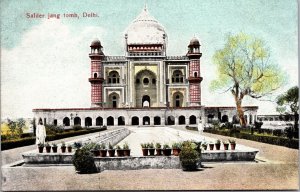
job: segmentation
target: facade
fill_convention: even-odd
[[[200,61],[202,54],[200,50],[200,43],[198,39],[193,37],[187,45],[187,52],[185,56],[166,56],[168,37],[163,26],[149,14],[148,10],[145,7],[140,14],[127,28],[124,36],[125,48],[125,56],[109,56],[105,55],[104,48],[99,40],[94,40],[90,46],[91,50],[89,54],[91,61],[91,71],[89,79],[91,86],[91,108],[51,109],[34,109],[35,118],[43,118],[45,123],[52,123],[58,125],[71,126],[79,124],[83,126],[120,125],[179,125],[198,124],[200,120],[205,121],[209,120],[208,116],[214,115],[217,109],[217,117],[223,118],[219,108],[210,107],[206,109],[201,103],[201,78]],[[227,115],[227,120],[232,119],[235,108],[229,107],[230,114]],[[250,107],[251,114],[256,115],[257,107]],[[223,117],[227,112],[226,110]]]

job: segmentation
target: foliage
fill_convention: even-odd
[[[23,132],[23,131],[26,127],[26,123],[24,119],[23,118],[19,118],[19,119],[16,120],[18,121],[15,121],[8,119],[7,120],[8,123],[7,124],[8,130],[6,134],[6,138],[9,139],[15,139],[20,138]]]
[[[129,146],[127,142],[126,141],[123,145],[123,149],[128,150],[129,150]]]
[[[160,149],[161,148],[161,144],[160,143],[156,143],[155,145],[157,149]]]
[[[82,143],[80,141],[78,142],[74,142],[74,144],[73,144],[76,149],[78,149],[82,147]]]
[[[47,142],[46,141],[45,147],[51,147],[49,143]]]
[[[108,149],[112,150],[113,148],[114,147],[110,144],[112,143],[109,143],[108,148]]]
[[[56,143],[52,143],[52,147],[57,147],[57,144]]]
[[[230,144],[235,144],[236,142],[236,140],[232,139],[230,139],[228,140]]]
[[[73,128],[75,131],[82,130],[83,129],[81,125],[74,125]]]
[[[170,146],[168,144],[164,144],[163,147],[163,149],[170,149]]]
[[[154,148],[154,144],[153,143],[149,143],[148,145],[148,149],[149,148],[153,149]]]
[[[181,143],[176,142],[172,144],[172,148],[175,149],[180,149],[182,147],[181,144]]]
[[[47,136],[48,135],[57,135],[55,134],[63,133],[64,131],[62,127],[53,125],[51,124],[46,124],[45,127]]]
[[[254,121],[256,122],[254,122],[255,128],[256,129],[260,129],[263,124],[263,122]]]
[[[211,82],[211,89],[214,90],[223,89],[227,91],[231,91],[236,103],[238,115],[242,126],[247,125],[244,117],[244,112],[242,108],[242,101],[246,95],[247,96],[257,99],[270,94],[281,86],[284,82],[284,75],[277,65],[271,62],[270,56],[270,52],[262,40],[242,33],[235,35],[228,34],[224,47],[216,52],[213,57],[213,61],[217,66],[217,79]]]
[[[104,149],[102,150],[106,149],[106,147],[104,143],[101,143],[100,148],[100,149]]]
[[[141,143],[141,147],[144,148],[148,148],[148,144],[146,143]]]
[[[116,145],[116,149],[119,150],[121,150],[121,147],[118,145]]]
[[[221,142],[219,139],[215,141],[215,144],[220,144]]]
[[[280,129],[277,129],[273,130],[273,135],[276,136],[282,136],[283,134],[282,130]]]
[[[93,148],[93,150],[100,150],[101,148],[100,144],[96,143],[95,144]],[[104,147],[105,149],[105,146]]]
[[[198,127],[192,127],[187,125],[185,128],[188,130],[198,131]]]
[[[85,146],[80,149],[77,149],[75,153],[72,158],[72,162],[75,167],[75,170],[80,172],[81,173],[93,173],[97,172],[97,169],[95,165],[93,155],[90,151],[90,148]]]
[[[299,147],[299,140],[297,139],[290,139],[281,137],[266,135],[258,135],[256,134],[252,135],[249,133],[239,132],[241,133],[237,133],[234,135],[237,139],[238,138],[256,141],[264,143],[267,143],[275,145],[286,146],[286,147],[298,149]],[[227,136],[232,136],[229,131],[215,130],[203,130],[206,132]]]
[[[191,171],[197,169],[198,163],[200,159],[200,155],[199,154],[196,150],[194,144],[195,143],[188,141],[183,142],[183,143],[181,151],[179,155],[180,160],[183,170]]]

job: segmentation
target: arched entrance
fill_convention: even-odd
[[[63,125],[66,126],[70,126],[70,119],[67,117],[66,116],[63,120]]]
[[[118,117],[118,125],[125,125],[125,118],[123,116],[119,116],[121,117]]]
[[[222,124],[223,123],[228,122],[228,116],[227,115],[223,115],[221,119]]]
[[[185,116],[179,116],[179,120],[178,118],[179,122],[179,125],[183,125],[186,124],[185,121]]]
[[[132,118],[132,125],[139,125],[139,118],[135,116],[133,117]]]
[[[167,120],[167,124],[170,125],[174,125],[175,123],[175,118],[172,116],[168,116]]]
[[[114,118],[111,116],[110,115],[107,119],[107,126],[113,126],[114,124]]]
[[[74,120],[74,125],[80,125],[81,127],[81,121],[80,117],[75,117]]]
[[[97,117],[96,120],[96,126],[102,126],[103,124],[103,118],[101,117]]]
[[[85,126],[87,127],[92,126],[92,118],[88,117],[86,117],[85,120]]]
[[[158,83],[156,83],[156,81],[157,77],[155,73],[147,69],[145,69],[138,72],[135,77],[135,88],[134,86],[135,92],[135,101],[136,107],[147,107],[156,106],[157,100],[157,87]]]
[[[189,124],[196,124],[196,116],[193,115],[189,117]]]
[[[178,92],[177,92],[173,94],[173,107],[182,107],[183,105],[183,97],[182,93]]]
[[[150,120],[149,116],[145,116],[144,118],[143,116],[143,125],[150,125]]]
[[[148,95],[144,95],[142,98],[142,107],[150,107],[150,97]]]
[[[161,125],[161,118],[159,116],[155,116],[154,119],[154,125]]]
[[[113,108],[118,108],[119,104],[119,98],[120,98],[118,94],[114,92],[115,93],[111,93],[108,98],[109,99],[108,106],[108,107]]]

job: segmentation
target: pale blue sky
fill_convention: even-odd
[[[123,50],[124,46],[123,35],[126,28],[141,11],[146,1],[128,0],[71,1],[67,0],[1,0],[1,74],[2,89],[1,94],[2,103],[1,110],[2,118],[9,117],[32,117],[31,108],[76,107],[90,107],[90,86],[88,80],[90,66],[88,55],[90,42],[96,37],[100,39],[104,47],[105,55],[124,55]],[[168,55],[182,55],[186,53],[189,40],[195,35],[200,39],[203,56],[201,60],[201,73],[204,78],[202,85],[202,104],[207,105],[235,105],[229,93],[221,99],[215,100],[220,97],[220,93],[210,93],[208,89],[209,83],[214,77],[215,68],[212,63],[212,55],[218,49],[222,48],[226,34],[231,33],[245,32],[263,39],[270,48],[273,61],[279,64],[288,75],[288,84],[279,91],[283,91],[292,86],[298,84],[298,61],[297,0],[185,0],[147,0],[148,11],[164,26],[168,35]],[[98,18],[64,19],[48,21],[44,19],[29,19],[25,18],[25,13],[76,13],[80,16],[82,12],[94,12],[98,14]],[[260,105],[261,113],[274,113],[275,109],[271,103],[248,100],[244,104]]]

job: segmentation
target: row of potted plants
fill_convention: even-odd
[[[108,148],[106,148],[105,144],[95,144],[95,145],[91,152],[95,155],[93,156],[107,157],[107,152],[109,157],[115,157],[115,152],[117,152],[117,156],[119,157],[126,156],[130,156],[131,148],[130,150],[129,146],[127,142],[125,142],[122,147],[119,145],[115,146],[117,147],[115,149],[109,142]]]
[[[39,143],[38,145],[38,149],[39,153],[43,153],[45,147],[47,153],[50,153],[52,148],[52,152],[54,153],[58,153],[57,152],[58,147],[56,143],[52,143],[51,146],[48,142],[45,144]],[[72,145],[70,144],[66,146],[65,142],[62,142],[61,147],[61,152],[64,153],[66,152],[66,150],[67,148],[67,152],[72,153],[70,152],[72,152]]]
[[[154,156],[156,151],[156,155],[159,156],[163,155],[166,156],[170,156],[172,153],[173,150],[173,155],[178,156],[181,150],[181,143],[173,143],[172,145],[172,149],[168,144],[164,144],[163,147],[160,143],[156,143],[154,148],[154,144],[152,143],[141,143],[142,151],[143,156]]]
[[[214,150],[214,146],[216,149],[216,150],[220,150],[221,146],[221,142],[220,140],[216,140],[216,142],[214,143],[212,142],[208,144],[206,142],[202,144],[202,148],[205,150],[207,150],[207,147],[208,145],[210,150]],[[231,150],[235,150],[236,145],[236,141],[234,140],[229,139],[228,141],[222,141],[224,149],[225,150],[229,150],[229,143],[230,145]]]

